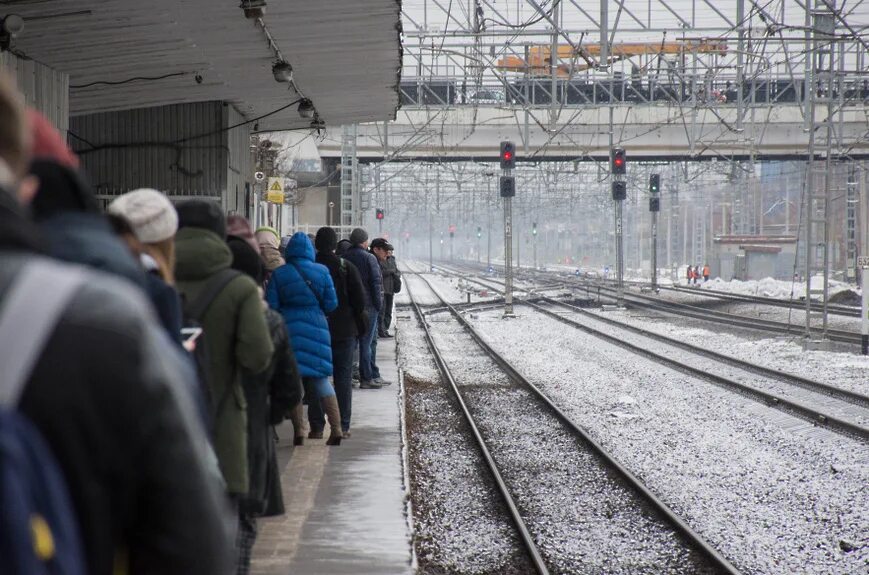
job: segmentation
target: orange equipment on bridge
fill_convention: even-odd
[[[727,53],[727,42],[718,40],[679,40],[660,42],[635,42],[615,43],[610,46],[608,62],[611,63],[637,56],[672,55],[679,55],[688,53],[723,54]],[[498,61],[497,68],[507,71],[527,72],[532,75],[547,76],[551,75],[551,46],[529,46],[527,60],[523,57],[513,55],[502,58]],[[600,56],[601,51],[599,43],[579,46],[576,50],[573,46],[561,45],[557,47],[557,64],[556,73],[558,77],[568,78],[572,72],[587,70],[590,66],[580,57],[591,58]]]

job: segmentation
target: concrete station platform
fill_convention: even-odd
[[[377,361],[383,377],[394,384],[378,390],[353,389],[352,437],[344,440],[339,447],[327,447],[324,440],[306,440],[304,446],[292,447],[292,427],[288,422],[280,427],[278,453],[286,514],[281,517],[261,519],[251,567],[252,575],[314,575],[347,574],[396,575],[413,572],[410,530],[407,518],[400,418],[399,383],[394,339],[380,339],[378,343]]]

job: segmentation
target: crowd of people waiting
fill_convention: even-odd
[[[0,554],[9,573],[217,575],[248,572],[259,517],[284,513],[273,426],[289,418],[297,447],[306,441],[303,402],[308,404],[307,440],[323,438],[328,419],[327,445],[338,446],[350,436],[354,364],[358,364],[358,388],[377,389],[391,383],[381,378],[376,359],[377,338],[390,337],[392,297],[402,286],[390,243],[357,228],[343,241],[332,227],[321,227],[313,238],[300,231],[285,239],[272,227],[253,228],[242,215],[225,216],[218,202],[194,199],[174,205],[162,192],[144,188],[118,196],[103,211],[80,169],[79,160],[47,118],[22,106],[22,96],[0,77],[0,365],[4,366],[0,390]]]

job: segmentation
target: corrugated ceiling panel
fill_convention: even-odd
[[[233,102],[247,118],[273,111],[294,99],[285,86],[274,81],[270,70],[275,57],[257,24],[245,19],[237,1],[184,0],[53,0],[49,2],[15,3],[14,10],[26,17],[25,33],[16,39],[16,49],[71,75],[70,103],[73,115],[186,102],[221,100]],[[400,3],[396,0],[331,0],[327,2],[292,2],[270,1],[264,20],[285,57],[294,67],[300,90],[313,100],[320,114],[330,125],[393,118],[398,102],[398,71],[400,67],[400,40],[396,26],[400,21]],[[270,127],[305,127],[293,108],[269,118]],[[177,74],[160,80],[127,81],[138,77],[156,77],[168,74]],[[194,81],[198,73],[203,82]]]

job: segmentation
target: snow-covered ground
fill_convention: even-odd
[[[478,313],[471,319],[487,340],[533,382],[537,384],[631,470],[637,474],[695,528],[746,573],[785,574],[820,574],[865,573],[869,554],[869,508],[866,504],[866,486],[869,482],[869,454],[862,443],[814,428],[805,422],[637,356],[527,309],[518,308],[519,318],[505,321],[499,311]],[[706,344],[720,351],[719,336],[707,336]],[[843,372],[864,367],[841,365]]]
[[[782,299],[797,299],[805,297],[805,283],[796,283],[791,281],[777,280],[769,277],[764,279],[745,281],[735,280],[725,281],[720,278],[713,278],[706,282],[699,284],[699,288],[743,295],[759,296]],[[835,294],[849,289],[860,293],[859,289],[854,285],[834,280],[830,280],[829,292],[831,296]],[[812,289],[821,289],[823,280],[823,276],[813,276],[812,281]]]

